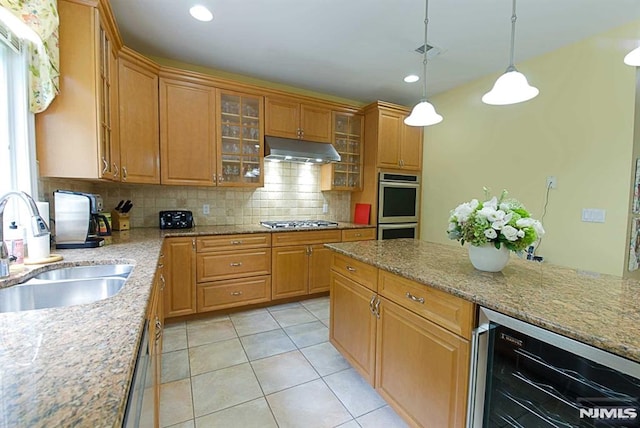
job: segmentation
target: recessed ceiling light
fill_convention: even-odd
[[[412,74],[411,75],[407,75],[403,80],[407,83],[412,83],[416,82],[420,79],[418,75]]]
[[[200,21],[207,22],[213,20],[213,14],[209,9],[202,5],[196,5],[192,7],[189,10],[192,17]]]

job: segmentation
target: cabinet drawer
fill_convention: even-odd
[[[385,271],[380,270],[378,280],[379,294],[456,334],[469,340],[471,336],[474,308],[473,303],[452,295],[398,276]]]
[[[331,230],[313,231],[298,231],[274,233],[272,235],[272,247],[296,245],[308,245],[325,243],[340,242],[341,240],[341,231],[336,229]]]
[[[204,283],[198,285],[197,296],[197,308],[198,312],[210,311],[256,303],[266,302],[270,300],[271,288],[271,280],[270,276],[262,276],[243,279],[237,279]]]
[[[352,258],[340,254],[334,253],[332,259],[332,270],[368,288],[373,291],[377,291],[377,285],[378,277],[377,268],[371,265],[363,263]]]
[[[237,234],[233,235],[221,235],[201,237],[197,239],[197,252],[206,252],[232,250],[250,248],[260,248],[269,247],[271,243],[270,234]]]
[[[251,249],[245,250],[197,254],[197,283],[204,282],[227,279],[231,279],[250,276],[267,275],[271,273],[271,249]]]
[[[353,241],[370,240],[376,240],[376,228],[363,228],[361,229],[348,229],[342,230],[342,241],[345,242]]]

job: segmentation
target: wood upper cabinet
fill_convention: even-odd
[[[166,238],[163,249],[164,259],[164,277],[166,281],[166,286],[164,292],[164,310],[165,318],[192,314],[196,312],[196,249],[195,238],[187,237],[173,237],[171,238]]]
[[[409,114],[408,110],[400,106],[384,103],[375,103],[365,108],[368,120],[373,121],[376,135],[371,135],[376,141],[367,142],[367,146],[377,149],[377,167],[421,171],[422,165],[423,127],[412,127],[404,124],[404,118]]]
[[[227,90],[218,90],[217,115],[218,128],[217,151],[219,180],[217,185],[235,187],[260,187],[264,185],[263,162],[264,164],[263,131],[264,127],[263,120],[263,97]]]
[[[265,99],[265,134],[271,136],[276,136],[280,137],[330,143],[332,142],[332,113],[330,109],[318,104],[304,103],[292,98],[279,98],[267,96]]]
[[[115,172],[114,163],[118,155],[118,93],[117,52],[119,48],[118,34],[109,9],[102,6],[97,7],[64,0],[57,2],[60,22],[59,33],[60,59],[60,93],[45,111],[35,116],[37,152],[40,176],[73,178],[114,179]]]
[[[160,184],[159,120],[158,115],[158,67],[152,62],[130,49],[125,48],[120,52],[119,67],[119,109],[120,153],[119,168],[116,168],[116,179],[125,182],[133,183]]]
[[[352,191],[359,190],[362,184],[363,149],[364,121],[363,116],[359,114],[334,111],[332,123],[333,145],[342,158],[340,162],[322,165],[321,178],[321,190],[343,190]]]
[[[176,75],[163,75],[160,79],[160,135],[162,184],[211,186],[217,183],[216,169],[215,118],[216,112],[215,108],[216,100],[215,88],[208,85],[182,80]]]

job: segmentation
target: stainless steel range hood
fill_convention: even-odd
[[[265,136],[265,159],[275,161],[280,161],[317,164],[324,163],[338,162],[342,159],[332,144],[269,136]]]

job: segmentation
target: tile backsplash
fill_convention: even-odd
[[[265,185],[261,188],[238,188],[177,186],[148,185],[85,181],[73,179],[41,178],[39,199],[51,202],[53,215],[53,191],[59,189],[101,194],[103,198],[106,212],[112,210],[120,200],[130,199],[134,205],[130,213],[131,219],[131,227],[158,227],[158,212],[163,210],[184,209],[193,211],[196,225],[237,225],[258,224],[262,220],[301,219],[319,219],[339,221],[350,221],[350,192],[320,192],[320,170],[319,166],[283,162],[279,163],[265,162]],[[203,207],[207,203],[210,207],[209,215],[203,215]],[[323,204],[327,204],[328,212],[323,214]]]

